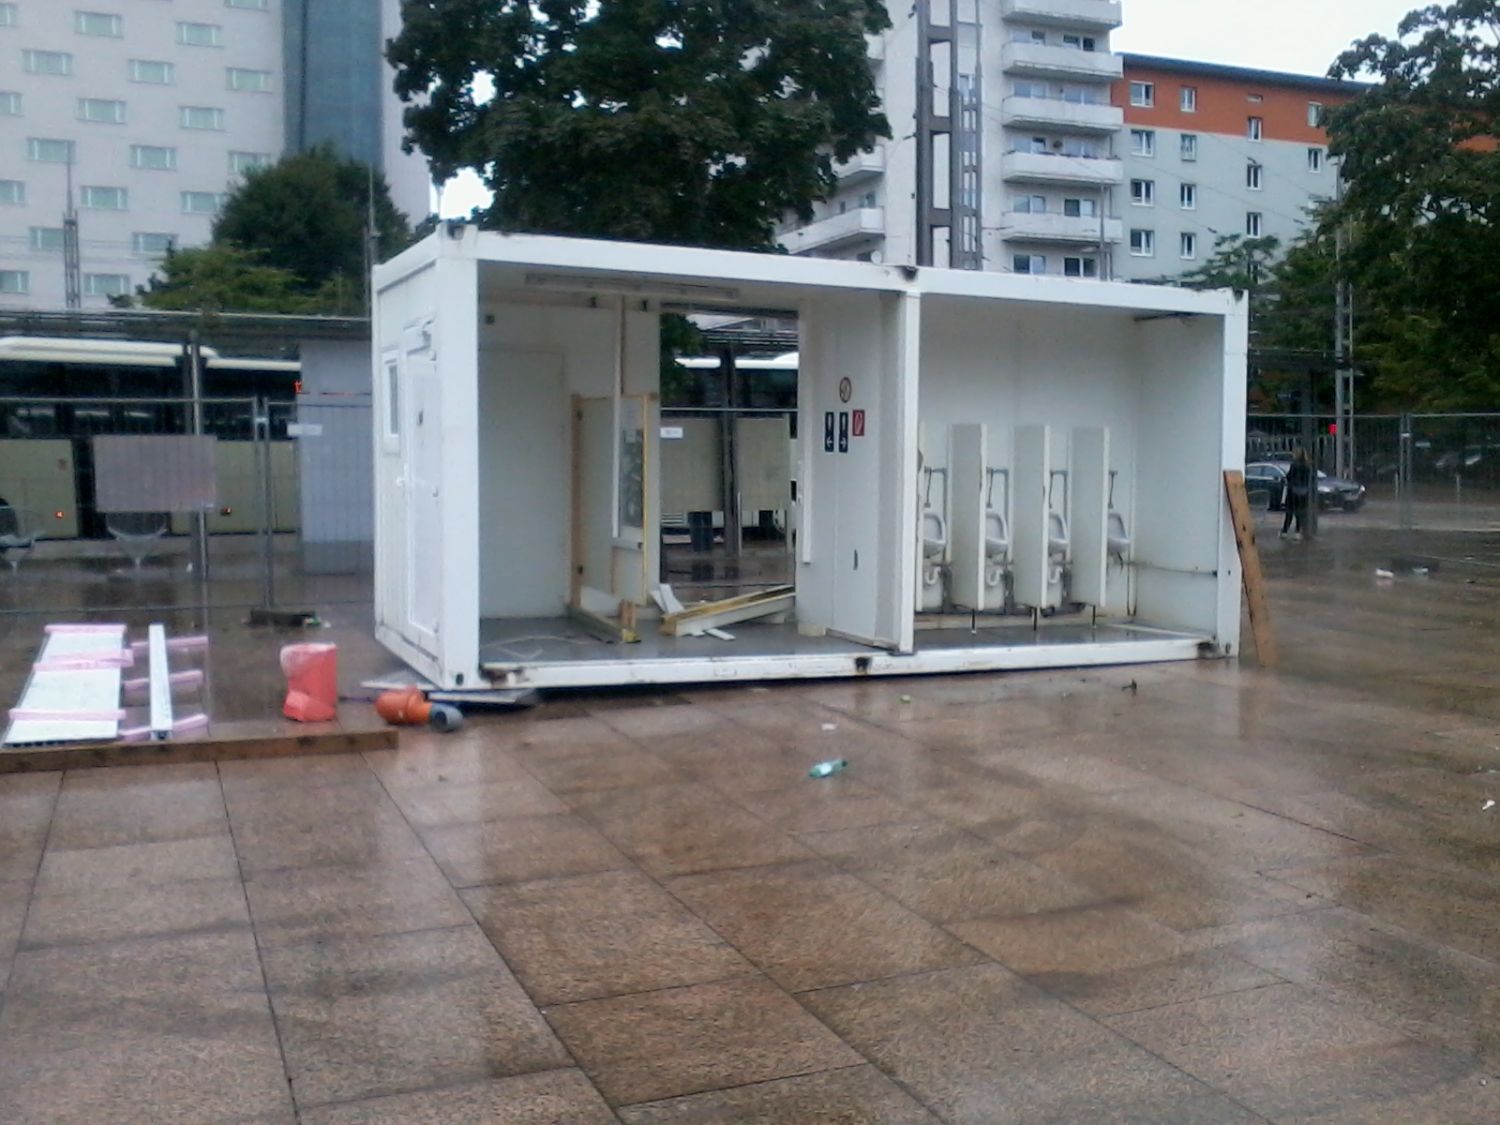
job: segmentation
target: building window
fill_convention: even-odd
[[[268,0],[225,0],[226,7],[259,10],[267,10],[268,6]]]
[[[1247,135],[1249,140],[1257,142],[1263,140],[1264,126],[1263,118],[1256,116],[1252,116],[1247,119]]]
[[[1018,254],[1013,256],[1012,271],[1019,274],[1045,274],[1047,265],[1045,256],[1037,255]]]
[[[227,85],[230,90],[253,92],[269,92],[271,88],[271,75],[269,71],[231,67],[227,69]]]
[[[0,115],[7,115],[18,116],[22,115],[22,95],[18,92],[0,92]]]
[[[121,16],[117,14],[83,11],[75,11],[74,18],[75,33],[82,35],[113,37],[117,38],[123,36],[123,21]]]
[[[122,211],[127,210],[127,191],[124,187],[82,186],[80,194],[81,206],[88,209]]]
[[[29,272],[21,270],[0,270],[0,294],[29,294]]]
[[[1130,134],[1131,140],[1131,150],[1133,155],[1148,157],[1154,157],[1155,151],[1155,132],[1151,130],[1132,129]]]
[[[87,98],[78,99],[77,116],[79,120],[94,123],[124,124],[126,118],[126,103],[118,100]]]
[[[1037,214],[1043,214],[1047,212],[1047,201],[1045,196],[1040,195],[1016,196],[1013,209],[1016,213]]]
[[[29,243],[31,251],[40,252],[61,252],[64,245],[64,232],[62,228],[32,227],[29,231]]]
[[[167,233],[143,232],[133,232],[132,237],[132,251],[137,254],[151,256],[164,256],[172,249],[175,242],[174,236]]]
[[[195,214],[213,214],[219,206],[219,195],[213,192],[193,191],[184,191],[179,194],[182,213]]]
[[[1192,162],[1197,161],[1198,147],[1198,135],[1193,133],[1183,133],[1180,138],[1180,156],[1183,161]]]
[[[1130,234],[1130,252],[1132,256],[1143,257],[1155,257],[1155,238],[1153,230],[1143,229],[1131,229]]]
[[[1081,50],[1087,52],[1094,52],[1097,46],[1096,41],[1093,37],[1082,36],[1075,34],[1062,34],[1062,42],[1065,47]]]
[[[194,106],[181,106],[180,111],[180,126],[185,129],[221,131],[224,129],[224,111],[218,108]]]
[[[1192,232],[1183,232],[1180,236],[1180,257],[1184,260],[1195,260],[1197,256],[1197,234]]]
[[[30,74],[68,76],[73,73],[73,56],[66,52],[28,49],[23,52],[23,65],[26,72]]]
[[[174,83],[175,79],[174,65],[170,62],[163,61],[131,59],[129,65],[130,81],[143,83],[169,85]]]
[[[1263,190],[1264,169],[1261,164],[1251,161],[1246,165],[1246,187],[1250,190]]]
[[[1259,93],[1250,93],[1247,97],[1247,99],[1250,103],[1259,104],[1264,102],[1264,96]]]
[[[229,167],[232,175],[241,175],[256,169],[269,166],[273,160],[269,154],[231,151],[229,155]]]
[[[1324,108],[1323,104],[1316,102],[1309,102],[1307,114],[1307,122],[1310,127],[1319,128],[1323,125]]]
[[[130,280],[127,274],[85,274],[83,278],[83,293],[88,296],[103,297],[124,296],[130,289]]]
[[[1247,237],[1258,238],[1262,236],[1263,230],[1263,217],[1262,213],[1256,212],[1249,212],[1246,216],[1246,233]]]
[[[1093,218],[1099,215],[1099,204],[1097,200],[1090,198],[1068,198],[1063,200],[1063,208],[1065,217],[1086,218]]]
[[[1197,88],[1192,86],[1183,86],[1180,90],[1180,110],[1185,113],[1195,113],[1197,109]]]
[[[177,150],[172,147],[144,145],[131,145],[130,166],[138,169],[171,171],[177,168]]]
[[[0,204],[11,205],[24,205],[26,201],[25,185],[23,181],[13,180],[0,180]]]
[[[1068,277],[1083,278],[1098,278],[1098,263],[1096,259],[1085,257],[1064,257],[1064,275]]]
[[[1130,106],[1148,108],[1154,106],[1155,87],[1154,83],[1138,81],[1131,81],[1130,86]]]
[[[0,27],[13,27],[18,26],[18,19],[17,4],[8,1],[0,3]]]
[[[1155,206],[1155,184],[1154,180],[1134,179],[1130,183],[1132,204],[1136,206]]]
[[[74,142],[69,140],[46,138],[27,138],[27,159],[33,162],[71,164],[74,159]]]
[[[1310,147],[1307,151],[1307,155],[1308,171],[1315,173],[1321,173],[1323,169],[1325,156],[1323,148],[1318,147]]]
[[[857,206],[864,209],[873,208],[877,207],[877,197],[874,191],[864,193],[860,196],[857,202]]]
[[[222,47],[222,29],[219,25],[190,22],[177,22],[177,42],[182,45],[200,47]]]

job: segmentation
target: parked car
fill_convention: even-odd
[[[1261,499],[1270,510],[1281,510],[1284,505],[1286,476],[1291,466],[1291,460],[1273,460],[1249,463],[1246,467],[1245,474],[1248,493]],[[1365,502],[1366,488],[1355,481],[1331,476],[1319,470],[1318,475],[1319,510],[1334,509],[1348,511],[1358,510]]]

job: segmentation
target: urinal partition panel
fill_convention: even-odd
[[[1072,434],[1071,497],[1072,506],[1071,523],[1072,563],[1071,600],[1102,609],[1106,604],[1108,553],[1109,430],[1103,428],[1076,428]]]
[[[981,424],[961,424],[953,426],[950,437],[951,514],[950,535],[952,598],[956,605],[967,609],[984,610],[985,527],[986,427]]]
[[[1025,607],[1044,608],[1048,605],[1048,484],[1050,476],[1051,437],[1049,426],[1022,426],[1016,428],[1013,445],[1014,496],[1012,501],[1013,589],[1016,603]]]

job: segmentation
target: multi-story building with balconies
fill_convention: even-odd
[[[400,112],[380,50],[399,25],[399,0],[177,0],[167,3],[79,0],[77,7],[34,0],[0,0],[0,307],[61,307],[66,304],[65,219],[70,184],[77,215],[80,303],[95,308],[145,282],[169,246],[186,247],[206,242],[220,201],[246,170],[323,141],[385,171],[396,205],[419,219],[428,211],[429,184],[425,161],[400,153]]]

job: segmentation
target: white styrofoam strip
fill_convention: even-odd
[[[149,666],[150,728],[153,739],[165,739],[171,736],[174,722],[166,638],[164,625],[158,623],[148,626]]]

